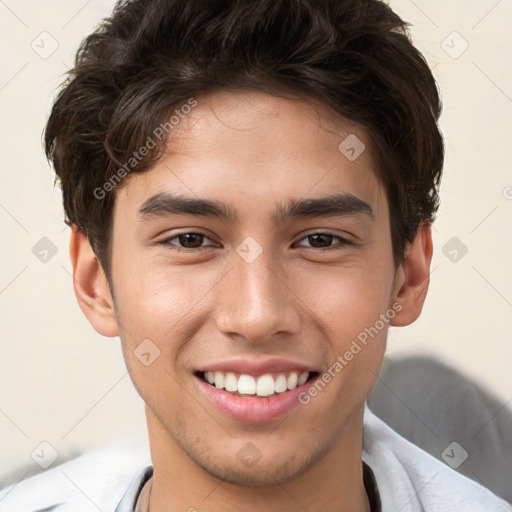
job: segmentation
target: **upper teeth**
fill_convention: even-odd
[[[309,372],[300,373],[294,372],[287,374],[281,373],[274,378],[271,374],[266,374],[256,377],[246,374],[242,374],[238,376],[231,372],[210,372],[208,371],[204,373],[204,380],[205,380],[219,389],[224,389],[230,392],[237,392],[241,395],[246,395],[269,396],[275,393],[281,393],[294,388],[305,383],[309,377]]]

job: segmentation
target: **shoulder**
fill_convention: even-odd
[[[366,408],[364,419],[364,446],[363,459],[373,470],[382,500],[383,510],[400,510],[404,512],[429,511],[442,512],[451,512],[455,510],[463,510],[467,512],[512,512],[511,506],[477,483],[458,473],[400,436]]]
[[[105,449],[93,451],[40,474],[6,488],[0,491],[0,507],[3,512],[85,512],[103,510],[114,510],[129,487],[131,482],[150,461],[149,452],[146,446],[141,445],[136,448],[121,444]]]

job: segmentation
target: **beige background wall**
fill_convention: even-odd
[[[0,313],[1,317],[0,374],[0,482],[27,477],[39,470],[30,455],[44,441],[51,443],[62,460],[78,452],[95,448],[144,429],[143,406],[127,375],[118,341],[99,337],[84,318],[73,295],[67,251],[69,231],[63,223],[59,191],[41,150],[41,135],[53,91],[72,62],[78,43],[114,5],[108,0],[6,0],[0,2],[1,65],[0,70],[0,166],[1,178],[0,201]],[[512,175],[511,164],[512,72],[510,67],[512,2],[508,0],[391,0],[391,4],[402,17],[412,23],[414,40],[425,54],[439,82],[445,106],[441,124],[448,144],[439,221],[435,225],[435,252],[430,293],[421,319],[410,327],[390,332],[389,355],[419,353],[432,354],[467,374],[495,394],[504,406],[512,399],[511,359],[512,279]]]

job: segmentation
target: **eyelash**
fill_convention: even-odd
[[[317,235],[326,235],[331,237],[335,240],[338,240],[339,246],[333,245],[327,247],[319,248],[304,246],[307,249],[315,251],[337,250],[343,246],[353,245],[353,243],[342,237],[328,232],[320,231],[313,231],[315,232],[308,233],[298,240],[298,243],[310,237]],[[202,246],[195,248],[188,248],[177,246],[170,241],[180,238],[180,236],[193,234],[194,235],[201,235],[206,239],[211,240],[207,234],[198,230],[199,231],[184,232],[165,239],[158,243],[171,248],[174,250],[189,252],[193,252],[198,250],[207,248],[207,246]]]

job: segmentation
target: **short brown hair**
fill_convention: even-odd
[[[85,233],[108,275],[114,193],[97,196],[127,162],[135,150],[144,145],[148,137],[174,109],[197,95],[238,88],[266,91],[272,94],[289,93],[316,97],[346,118],[364,124],[371,136],[380,176],[385,186],[390,207],[391,233],[395,262],[403,261],[406,243],[412,241],[421,222],[433,220],[438,206],[438,190],[444,156],[443,140],[437,124],[442,109],[436,83],[423,56],[411,43],[407,24],[381,0],[120,0],[112,15],[82,42],[76,57],[76,62],[55,102],[45,130],[45,147],[62,187],[66,221]],[[133,172],[142,172],[152,168],[162,152],[166,140],[163,136],[158,146],[133,167]]]

